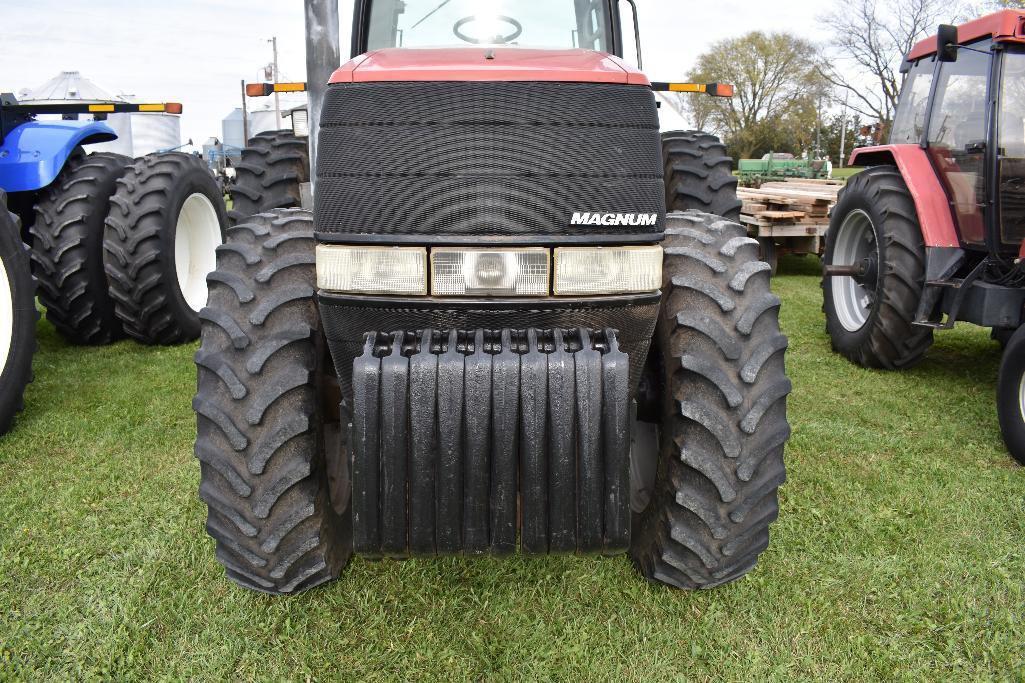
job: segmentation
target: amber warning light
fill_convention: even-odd
[[[652,82],[652,89],[659,92],[700,93],[707,94],[711,96],[729,98],[734,96],[734,86],[729,84],[715,83],[708,84],[688,83]]]
[[[267,96],[273,93],[292,92],[305,92],[308,85],[304,82],[292,82],[290,83],[262,83],[246,84],[245,89],[246,95],[250,97],[260,97]]]

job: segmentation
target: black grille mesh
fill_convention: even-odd
[[[326,96],[318,149],[316,206],[317,228],[320,233],[445,236],[503,236],[617,234],[625,231],[659,233],[665,209],[657,115],[651,91],[644,87],[601,84],[490,82],[391,82],[333,85]],[[569,225],[574,212],[659,214],[658,225],[636,228]]]

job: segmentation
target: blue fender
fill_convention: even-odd
[[[31,121],[17,127],[8,134],[0,145],[0,189],[10,192],[39,190],[53,182],[76,147],[80,145],[111,141],[117,138],[115,131],[106,123],[93,121],[62,121]]]

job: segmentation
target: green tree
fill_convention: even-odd
[[[727,83],[735,85],[735,97],[717,98],[689,95],[683,101],[683,106],[689,111],[699,128],[721,135],[736,158],[751,158],[772,151],[802,153],[812,146],[820,103],[828,99],[828,85],[817,69],[818,54],[814,44],[790,34],[753,32],[737,38],[728,39],[715,44],[700,57],[688,77],[692,82]]]

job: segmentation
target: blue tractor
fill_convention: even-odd
[[[227,220],[223,195],[214,177],[199,157],[179,152],[156,153],[134,159],[109,152],[87,152],[88,146],[114,140],[118,136],[105,119],[108,114],[146,112],[181,113],[181,104],[78,103],[60,104],[20,104],[11,94],[0,95],[0,346],[0,435],[6,432],[23,404],[23,390],[31,378],[37,295],[49,321],[70,344],[103,345],[128,336],[147,344],[177,344],[199,337],[199,311],[206,302],[206,276],[215,266],[215,249],[222,241]],[[38,120],[42,115],[60,115],[61,120]],[[91,115],[92,120],[78,120],[79,115]]]

